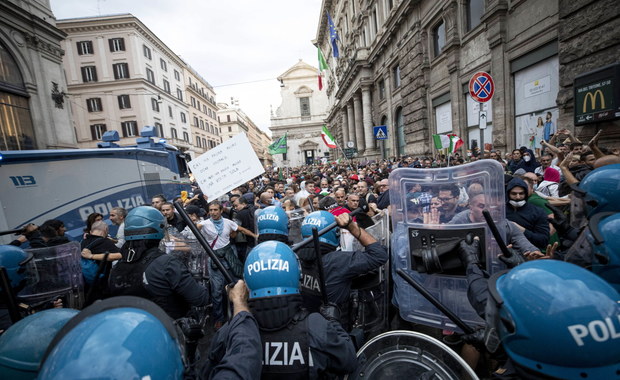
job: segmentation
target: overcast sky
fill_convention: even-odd
[[[265,1],[247,0],[224,1],[198,0],[51,0],[52,11],[57,19],[125,13],[130,13],[137,17],[171,49],[204,77],[215,89],[218,102],[230,103],[231,96],[239,100],[239,106],[261,129],[268,131],[270,124],[270,105],[275,110],[281,103],[279,82],[275,79],[301,59],[317,67],[316,48],[310,43],[316,36],[321,4],[321,0],[269,0]],[[261,82],[230,85],[255,81]]]

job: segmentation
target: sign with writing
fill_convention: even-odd
[[[357,156],[357,149],[355,148],[344,148],[343,151],[345,155],[346,158],[349,159],[353,158]]]
[[[544,76],[544,77],[525,84],[523,93],[525,98],[533,97],[551,91],[551,76]]]
[[[245,133],[242,133],[208,151],[197,158],[189,162],[188,164],[200,188],[210,201],[214,200],[240,185],[263,173],[265,171],[254,151]]]
[[[620,118],[620,63],[607,66],[593,72],[581,75],[576,78],[574,82],[574,94],[575,104],[574,109],[575,121],[575,125],[580,125],[616,119]]]

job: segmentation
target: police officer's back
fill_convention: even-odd
[[[291,249],[282,242],[269,241],[257,245],[249,254],[245,264],[244,273],[245,280],[250,291],[249,304],[252,313],[258,322],[262,344],[262,379],[316,379],[328,372],[341,375],[351,372],[357,367],[355,348],[350,338],[337,321],[327,319],[318,313],[310,313],[303,308],[299,287],[300,272],[297,258]]]
[[[208,290],[196,283],[186,266],[176,256],[163,254],[158,248],[159,242],[164,236],[165,219],[161,213],[154,208],[147,206],[132,209],[128,214],[125,223],[125,233],[126,243],[121,250],[123,258],[112,270],[110,276],[110,288],[112,295],[130,295],[142,297],[152,300],[168,313],[174,319],[185,316],[191,306],[202,306],[208,304],[209,298]]]
[[[327,294],[329,302],[337,304],[340,308],[342,313],[341,319],[346,327],[348,325],[347,320],[348,303],[353,279],[378,268],[386,262],[388,257],[387,249],[356,223],[352,221],[349,214],[342,214],[336,217],[325,211],[318,211],[310,214],[306,217],[302,226],[302,236],[307,237],[312,236],[312,228],[316,226],[319,231],[336,221],[339,227],[348,229],[355,238],[365,247],[365,251],[336,251],[339,243],[336,227],[319,238],[324,269]],[[297,252],[301,260],[302,274],[302,291],[305,306],[312,311],[317,311],[321,301],[321,295],[319,286],[318,269],[312,245],[307,245]]]

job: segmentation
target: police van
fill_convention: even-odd
[[[64,222],[70,239],[80,240],[88,215],[94,212],[102,214],[106,220],[111,208],[122,207],[128,210],[149,203],[154,195],[163,194],[170,200],[184,190],[190,190],[190,180],[186,161],[187,155],[163,141],[156,141],[156,133],[153,127],[143,127],[135,146],[121,147],[114,142],[120,140],[117,130],[104,133],[103,140],[96,149],[35,150],[25,151],[0,151],[0,231],[18,229],[29,223],[40,224],[49,219],[58,219]],[[15,236],[0,236],[0,243],[7,245]]]

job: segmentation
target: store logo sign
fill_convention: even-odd
[[[587,112],[588,99],[590,102],[590,109],[593,111],[597,109],[605,109],[605,99],[603,93],[600,89],[597,90],[593,92],[595,93],[589,92],[585,95],[585,97],[583,103],[582,112],[585,113]],[[599,97],[600,94],[600,100],[601,106],[600,108],[596,108],[597,100]]]

